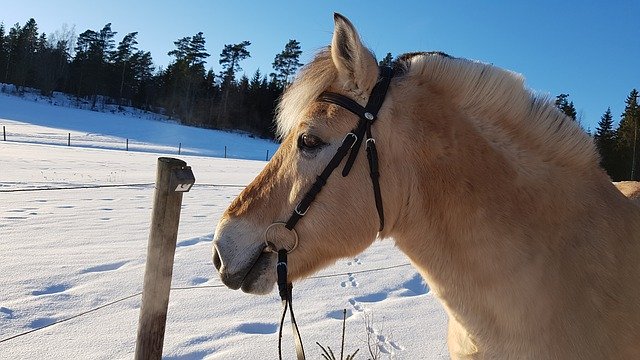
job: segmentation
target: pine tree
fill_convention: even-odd
[[[78,36],[75,48],[76,53],[71,65],[71,80],[74,84],[75,92],[77,96],[91,96],[92,100],[92,107],[96,107],[97,95],[110,95],[115,98],[118,94],[112,89],[118,89],[120,79],[112,63],[115,52],[115,42],[114,38],[117,33],[111,29],[111,23],[107,23],[100,31],[86,30]]]
[[[594,136],[594,140],[601,157],[600,163],[603,169],[608,173],[611,178],[617,177],[615,165],[616,156],[615,151],[615,132],[613,129],[613,120],[610,108],[602,115]]]
[[[640,106],[638,103],[638,91],[633,88],[625,101],[625,108],[618,128],[616,133],[618,150],[622,159],[626,165],[626,179],[634,180],[636,181],[640,180],[640,162],[638,138],[638,123],[640,120]]]
[[[57,75],[56,70],[51,64],[56,62],[53,58],[55,49],[50,44],[45,33],[42,33],[38,39],[35,56],[35,60],[31,70],[34,75],[33,83],[31,86],[40,89],[42,95],[47,96],[51,95],[55,85]]]
[[[230,89],[234,85],[235,79],[235,74],[241,70],[240,61],[250,57],[250,53],[247,49],[247,47],[252,44],[248,41],[244,41],[238,44],[229,44],[225,45],[221,53],[219,62],[223,69],[221,74],[222,80],[222,86],[224,94],[222,104],[218,118],[218,124],[225,126],[227,126],[227,105],[228,107]]]
[[[15,83],[14,71],[15,71],[17,61],[19,58],[19,52],[21,51],[21,47],[19,41],[19,37],[22,29],[19,23],[15,23],[13,27],[10,28],[8,33],[6,37],[7,59],[6,67],[7,68],[3,69],[4,73],[4,77],[5,81],[11,83]]]
[[[176,48],[167,54],[175,57],[175,61],[169,65],[163,76],[167,85],[168,107],[172,113],[181,117],[183,121],[190,123],[197,122],[194,112],[198,106],[198,103],[201,97],[207,104],[199,106],[206,110],[201,111],[207,113],[211,107],[205,96],[200,96],[197,94],[207,88],[205,70],[204,66],[206,58],[210,56],[206,51],[205,46],[206,42],[202,32],[200,32],[191,37],[184,37],[174,42]]]
[[[229,83],[234,81],[236,73],[242,70],[241,66],[239,65],[240,61],[250,57],[250,53],[247,49],[247,47],[252,44],[248,41],[244,41],[238,44],[229,44],[225,45],[223,50],[220,55],[219,63],[223,68],[221,75],[223,79],[223,83]]]
[[[125,75],[127,74],[127,70],[130,66],[130,60],[133,54],[137,49],[136,45],[138,44],[136,39],[138,32],[131,32],[124,36],[113,55],[113,62],[116,69],[120,69],[120,81],[118,94],[118,98],[122,99],[125,86]],[[132,77],[131,71],[129,71],[129,79],[133,78]]]
[[[299,62],[299,58],[302,53],[300,49],[300,44],[297,40],[290,39],[281,53],[277,54],[272,65],[276,75],[276,78],[280,83],[283,88],[286,87],[289,82],[291,76],[294,75],[298,68],[303,65]]]
[[[91,63],[95,62],[92,58],[92,50],[97,39],[98,35],[95,31],[89,29],[78,35],[74,49],[75,55],[72,62],[71,71],[72,82],[74,83],[74,93],[79,96],[83,96],[88,95],[88,85],[95,76],[92,72],[93,71]]]
[[[18,28],[16,41],[12,50],[11,58],[12,64],[12,75],[10,79],[18,88],[33,85],[33,74],[31,70],[34,68],[35,60],[35,54],[37,50],[38,42],[38,28],[35,20],[31,17],[21,29],[17,23],[16,25]]]
[[[111,23],[108,23],[98,32],[94,50],[96,53],[95,55],[100,59],[102,64],[108,63],[113,57],[115,46],[115,42],[114,38],[117,32],[112,31],[111,27]]]
[[[174,43],[177,48],[167,53],[170,56],[174,56],[176,62],[180,61],[185,60],[189,51],[189,47],[190,37],[184,37],[174,42]]]
[[[577,117],[577,113],[574,105],[572,101],[570,103],[568,100],[569,94],[561,94],[556,96],[555,105],[560,110],[566,115],[571,118],[575,121]]]
[[[137,106],[149,107],[150,97],[148,90],[153,79],[153,75],[154,67],[151,52],[139,50],[132,54],[129,60],[132,82],[130,92],[131,90],[131,99],[134,105]]]
[[[393,63],[393,57],[391,53],[389,52],[388,52],[383,59],[379,61],[379,66],[386,66],[391,67]]]
[[[7,59],[9,54],[9,50],[7,41],[7,37],[5,34],[5,30],[4,23],[0,23],[0,83],[7,81],[5,77],[5,72],[7,64]]]
[[[205,59],[211,55],[206,52],[205,45],[206,42],[202,32],[198,32],[198,33],[191,37],[187,47],[187,54],[186,58],[188,62],[190,67],[194,67],[200,70],[204,71]]]

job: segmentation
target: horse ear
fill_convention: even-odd
[[[345,87],[351,90],[367,93],[374,85],[377,80],[378,74],[378,69],[376,61],[373,55],[362,43],[357,31],[349,20],[340,14],[334,12],[334,20],[335,24],[331,50],[332,59],[338,71],[339,77]]]

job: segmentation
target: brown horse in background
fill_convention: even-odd
[[[366,158],[358,157],[348,178],[334,174],[296,228],[300,245],[289,255],[289,274],[294,280],[305,277],[340,258],[356,256],[377,238],[391,238],[411,260],[443,304],[449,316],[449,351],[454,359],[640,359],[640,209],[619,192],[598,164],[598,155],[591,139],[572,121],[558,111],[548,99],[537,97],[524,87],[522,76],[485,64],[435,53],[417,53],[401,57],[374,129],[380,160],[380,181],[386,224],[380,234]],[[336,14],[332,45],[308,64],[282,97],[277,118],[283,144],[259,176],[234,200],[221,219],[215,234],[214,261],[226,286],[258,294],[270,293],[276,280],[276,255],[265,251],[265,232],[271,223],[284,221],[358,120],[355,115],[336,105],[316,101],[325,90],[342,94],[364,105],[378,79],[378,68],[375,57],[363,45],[351,22]],[[282,247],[290,235],[282,233]]]

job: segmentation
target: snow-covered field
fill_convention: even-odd
[[[0,125],[6,126],[8,141],[0,141],[0,355],[0,359],[131,359],[134,351],[157,157],[177,155],[177,144],[182,141],[183,159],[193,168],[197,184],[184,197],[164,346],[164,359],[277,359],[277,332],[281,305],[276,292],[262,298],[227,289],[221,283],[210,260],[213,229],[226,206],[267,163],[263,161],[220,158],[225,144],[233,157],[264,160],[266,150],[272,153],[278,145],[236,134],[184,127],[169,122],[55,106],[0,94]],[[355,359],[368,359],[367,338],[382,359],[446,359],[446,318],[441,306],[403,255],[393,246],[392,240],[382,240],[356,258],[345,259],[294,286],[294,303],[308,359],[321,359],[321,351],[315,341],[339,351],[342,309],[347,309],[347,337],[345,352],[360,351]],[[294,358],[290,327],[286,325],[284,344],[287,359]],[[139,145],[134,151],[121,151],[125,138]],[[65,146],[68,132],[72,132],[72,147]],[[93,141],[74,143],[75,136]]]

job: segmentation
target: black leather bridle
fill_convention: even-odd
[[[346,135],[340,146],[321,174],[317,176],[316,180],[297,205],[286,223],[275,223],[271,225],[281,224],[293,233],[296,241],[293,248],[277,250],[278,256],[277,270],[279,291],[284,307],[280,325],[279,342],[279,355],[282,360],[281,345],[282,329],[287,310],[289,307],[291,317],[298,360],[305,359],[303,346],[293,312],[292,303],[292,284],[287,281],[287,254],[295,249],[298,237],[294,227],[307,212],[310,206],[327,182],[329,177],[347,155],[349,155],[342,172],[343,177],[348,175],[355,161],[362,143],[366,139],[366,148],[376,207],[379,218],[379,231],[384,230],[384,214],[379,181],[379,169],[377,149],[371,128],[385,99],[394,71],[389,67],[380,67],[378,80],[369,97],[367,104],[363,107],[355,101],[343,95],[331,92],[324,92],[319,96],[318,101],[337,105],[357,115],[359,119],[357,126]],[[267,247],[276,252],[274,245],[267,241]]]
[[[379,182],[379,173],[378,158],[375,140],[372,135],[371,127],[377,119],[377,115],[384,101],[394,71],[389,67],[379,67],[379,78],[370,95],[367,104],[363,107],[355,101],[343,95],[331,92],[323,92],[317,100],[337,105],[351,112],[359,117],[359,121],[356,127],[346,135],[341,145],[320,175],[295,208],[292,214],[287,221],[285,226],[288,230],[293,230],[298,221],[304,216],[313,201],[326,183],[329,177],[350,151],[350,154],[341,173],[343,177],[348,175],[355,161],[362,143],[366,137],[366,147],[376,206],[380,221],[379,232],[384,229],[384,215]]]

